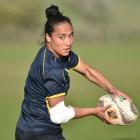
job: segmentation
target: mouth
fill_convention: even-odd
[[[68,48],[69,49],[65,49],[69,51],[72,49]]]
[[[64,51],[70,51],[71,49],[72,48],[68,48],[64,49]]]

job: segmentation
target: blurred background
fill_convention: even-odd
[[[44,12],[46,8],[52,4],[58,5],[60,9],[63,13],[71,18],[75,32],[75,42],[73,46],[73,50],[89,64],[98,69],[112,82],[112,84],[129,95],[133,100],[139,111],[140,107],[139,101],[140,97],[139,93],[140,89],[139,83],[140,79],[140,9],[140,0],[87,0],[89,1],[81,0],[67,0],[69,1],[61,0],[32,0],[28,1],[22,0],[1,0],[0,3],[0,139],[5,140],[14,140],[14,134],[16,123],[20,113],[20,108],[24,93],[23,88],[30,65],[34,58],[44,38],[44,25],[46,21]],[[67,124],[61,125],[64,129],[64,136],[69,140],[78,140],[76,139],[85,140],[130,140],[139,140],[140,136],[139,132],[140,126],[140,122],[139,118],[132,126],[109,126],[103,123],[94,117],[87,117],[78,120],[74,120]],[[101,89],[95,86],[73,71],[70,72],[71,78],[71,87],[68,95],[66,99],[67,104],[80,107],[93,107],[97,105],[97,101],[100,96],[106,93]]]

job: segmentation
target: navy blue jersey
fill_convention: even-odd
[[[60,130],[61,128],[59,124],[54,124],[50,119],[49,113],[48,111],[49,107],[47,103],[47,99],[56,97],[66,95],[69,88],[70,81],[68,73],[68,70],[77,66],[79,60],[77,55],[71,51],[69,55],[69,56],[58,58],[55,57],[53,53],[46,48],[42,47],[35,58],[30,68],[25,85],[24,92],[25,92],[24,97],[24,98],[21,109],[21,114],[17,124],[17,128],[28,132],[37,132],[54,133]]]

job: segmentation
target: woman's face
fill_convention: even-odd
[[[74,33],[73,28],[71,24],[67,22],[64,22],[60,23],[56,25],[54,25],[54,31],[51,35],[50,37],[47,33],[46,35],[47,43],[48,43],[47,45],[50,50],[58,56],[60,57],[69,55],[73,42],[73,35]]]

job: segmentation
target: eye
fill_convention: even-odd
[[[73,38],[74,34],[75,33],[72,33],[68,36],[71,38]]]
[[[60,39],[63,40],[65,39],[65,36],[59,36]]]

